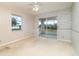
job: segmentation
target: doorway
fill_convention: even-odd
[[[48,17],[46,18],[39,18],[39,36],[48,38],[52,38],[57,39],[57,22],[58,24],[56,17]]]

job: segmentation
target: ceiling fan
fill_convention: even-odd
[[[34,2],[33,9],[32,10],[37,12],[39,10],[39,6],[38,2]]]
[[[32,6],[32,11],[37,12],[39,11],[41,3],[40,5],[40,2],[33,2],[28,5]]]

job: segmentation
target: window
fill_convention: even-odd
[[[17,15],[12,14],[11,20],[12,30],[12,31],[21,30],[22,28],[21,29],[22,25],[22,17]]]

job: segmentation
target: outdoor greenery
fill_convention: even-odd
[[[57,24],[51,25],[52,24],[46,25],[45,24],[43,25],[46,30],[46,28],[49,29],[56,30],[57,28]],[[39,27],[40,28],[43,26],[40,24]]]
[[[19,16],[14,16],[13,18],[12,16],[12,21],[11,26],[12,24],[12,29],[13,31],[17,30],[21,30],[21,21],[17,18],[15,18]]]
[[[12,26],[16,26],[17,24],[17,22],[15,18],[13,16],[12,21]]]

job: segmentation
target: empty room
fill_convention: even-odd
[[[78,56],[79,54],[79,23],[79,2],[0,2],[0,33],[0,56]]]

